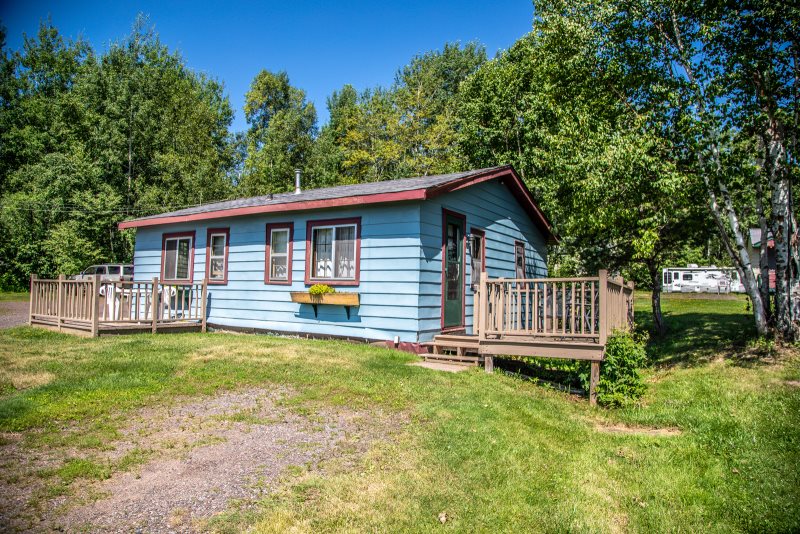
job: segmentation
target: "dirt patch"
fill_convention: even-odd
[[[29,373],[16,373],[12,371],[8,373],[9,378],[15,389],[19,390],[42,386],[49,383],[55,379],[55,375],[49,372]]]
[[[784,383],[788,386],[792,387],[796,387],[800,388],[800,381],[798,380],[788,380]]]
[[[9,328],[23,325],[28,323],[29,303],[26,301],[0,301],[0,329],[5,328]]]
[[[406,365],[425,368],[427,369],[455,373],[469,370],[470,367],[463,365],[439,362],[434,362],[420,361],[418,362],[412,362]]]
[[[604,433],[628,435],[636,435],[658,437],[668,437],[682,435],[682,430],[675,428],[659,428],[632,426],[621,424],[596,424],[594,427],[596,431]]]
[[[68,531],[143,532],[157,531],[190,532],[201,530],[205,521],[233,505],[244,509],[278,488],[286,473],[321,470],[327,460],[355,462],[374,440],[387,437],[394,425],[381,414],[323,408],[300,413],[287,407],[285,401],[294,393],[284,388],[227,392],[204,399],[184,400],[169,407],[146,408],[132,415],[111,451],[95,451],[90,459],[94,464],[112,466],[110,478],[100,481],[80,478],[72,483],[68,495],[39,501],[37,509],[19,515],[39,489],[24,486],[29,478],[34,486],[37,476],[4,478],[0,483],[0,513],[0,523],[27,530],[64,529]],[[42,465],[43,459],[23,451],[22,441],[16,436],[10,436],[0,453],[13,452],[18,466],[27,465],[31,468]],[[77,461],[76,451],[66,451],[60,465]]]

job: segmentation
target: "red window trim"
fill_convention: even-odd
[[[177,284],[193,284],[194,266],[194,254],[196,242],[196,231],[188,231],[184,232],[162,233],[162,245],[161,266],[160,271],[162,283]],[[190,237],[192,240],[192,244],[190,248],[189,265],[189,279],[168,279],[165,275],[165,265],[166,243],[167,239],[180,238],[182,237]]]
[[[446,250],[447,232],[446,225],[448,216],[452,216],[461,220],[462,230],[462,261],[461,272],[465,274],[466,256],[466,215],[444,208],[442,208],[442,240],[441,251],[442,255],[441,276],[441,331],[444,332],[464,329],[466,325],[466,276],[462,276],[462,313],[460,325],[457,325],[445,327],[445,299],[446,277]]]
[[[316,283],[322,283],[332,286],[358,286],[360,283],[360,262],[361,240],[361,217],[333,219],[307,221],[306,236],[305,280],[305,285],[312,285]],[[356,224],[355,263],[355,267],[356,271],[354,280],[339,280],[320,278],[315,278],[311,276],[311,244],[313,228],[319,226],[351,225]]]
[[[481,273],[486,271],[486,231],[475,227],[471,227],[470,232],[472,234],[480,235],[482,239],[481,240]],[[473,250],[471,256],[475,253]],[[474,273],[470,275],[474,277]]]
[[[209,285],[227,285],[228,281],[228,276],[229,264],[228,262],[229,254],[230,228],[210,228],[207,230],[206,263],[205,277]],[[225,234],[224,267],[223,279],[216,279],[212,280],[210,276],[211,250],[211,236],[220,234]]]
[[[517,279],[517,249],[520,245],[522,249],[523,269],[523,276],[520,278],[526,278],[527,274],[526,256],[525,247],[525,243],[516,239],[514,242],[514,275]]]
[[[293,233],[293,223],[288,222],[284,223],[271,223],[266,225],[265,266],[264,283],[274,285],[292,285],[292,279]],[[287,260],[287,280],[270,279],[270,264],[271,242],[271,232],[276,229],[288,229]]]

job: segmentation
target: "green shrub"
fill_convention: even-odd
[[[309,288],[308,292],[312,295],[318,296],[335,293],[335,289],[325,284],[314,284]]]
[[[646,391],[646,387],[639,370],[646,365],[647,359],[645,348],[646,339],[641,338],[629,332],[617,331],[611,335],[607,341],[604,360],[601,364],[600,378],[597,390],[598,403],[603,406],[616,407],[627,405],[641,398]],[[581,382],[585,390],[589,391],[589,363],[585,362],[580,373]]]

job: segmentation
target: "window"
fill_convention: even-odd
[[[480,280],[480,273],[485,271],[485,232],[473,228],[471,233],[470,246],[470,255],[471,261],[470,265],[471,269],[471,282],[473,290],[478,287]]]
[[[230,232],[228,228],[216,228],[212,229],[208,229],[207,237],[206,258],[206,276],[209,284],[213,284],[222,285],[227,284],[228,274],[228,261],[229,239]]]
[[[516,278],[520,279],[524,279],[526,277],[525,252],[524,243],[517,241],[515,243],[515,270]]]
[[[292,265],[293,225],[290,223],[281,223],[279,224],[268,224],[266,232],[266,250],[265,283],[282,284],[291,284],[292,278]]]
[[[338,285],[357,285],[359,281],[360,243],[360,218],[323,221],[309,221],[307,232],[306,273],[306,283],[313,283],[318,281]]]
[[[162,261],[162,280],[169,282],[186,282],[191,283],[193,279],[194,237],[196,232],[186,232],[182,233],[164,234],[163,238]]]
[[[120,266],[118,265],[110,265],[106,268],[108,269],[108,274],[111,275],[119,275],[120,273]]]
[[[684,273],[682,277],[683,280],[686,281],[692,281],[693,278],[691,273]]]
[[[663,274],[663,284],[668,285],[672,283],[672,273],[666,270]]]
[[[123,275],[126,276],[132,276],[134,272],[133,266],[127,265],[123,267]]]

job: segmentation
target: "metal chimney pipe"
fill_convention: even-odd
[[[295,194],[300,194],[301,192],[301,170],[299,169],[295,169]]]

